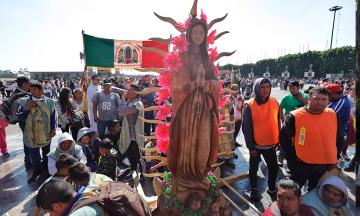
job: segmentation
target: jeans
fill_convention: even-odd
[[[25,154],[24,160],[25,166],[31,165],[32,163],[30,159],[29,150],[29,149],[23,142],[24,150],[24,156]],[[23,132],[24,132],[25,126],[25,122],[19,122],[19,126],[22,131]]]
[[[246,93],[245,92],[245,87],[241,87],[242,89],[242,94]]]
[[[276,180],[279,168],[278,166],[275,148],[270,148],[272,149],[264,150],[260,149],[256,149],[257,153],[257,157],[251,156],[250,154],[250,161],[249,172],[250,184],[251,188],[257,188],[257,173],[261,156],[262,154],[267,164],[268,170],[268,184],[269,190],[273,191],[275,190]]]
[[[45,92],[45,96],[48,98],[51,98],[51,92],[47,92],[46,94]]]
[[[52,91],[52,97],[56,96],[57,98],[57,91],[58,90],[54,89]]]
[[[145,121],[144,126],[144,132],[146,136],[150,136],[151,134],[151,128],[152,124],[150,123],[146,123]],[[144,112],[144,115],[145,119],[152,120],[153,118],[153,111],[146,111],[148,112]]]
[[[98,134],[99,132],[99,138],[102,139],[103,139],[103,137],[105,133],[106,127],[108,131],[111,129],[111,124],[112,120],[106,121],[99,120],[99,122],[97,124]]]
[[[33,164],[33,169],[36,170],[41,170],[43,166],[48,164],[48,159],[47,155],[50,151],[50,143],[46,146],[41,148],[42,150],[42,158],[43,160],[41,164],[40,160],[41,162],[40,148],[28,148],[32,164]]]

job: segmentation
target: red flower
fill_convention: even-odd
[[[157,135],[159,141],[160,140],[164,140],[169,139],[169,124],[167,123],[163,123],[163,124],[159,122],[158,126],[155,129],[155,135]]]
[[[221,136],[221,131],[226,131],[226,128],[224,127],[222,127],[218,129],[218,135]]]
[[[206,25],[208,25],[207,21],[207,17],[205,13],[204,15],[202,8],[201,11],[201,16],[200,14],[201,19],[205,21],[206,23]]]
[[[218,53],[217,51],[217,47],[213,48],[211,48],[207,50],[212,53],[209,54],[209,58],[213,60],[217,57]]]
[[[161,140],[163,139],[158,139],[157,142],[156,148],[158,148],[160,153],[168,154],[167,153],[169,141],[169,139]]]
[[[228,117],[230,115],[228,114],[224,114],[220,116],[219,119],[219,127],[220,125],[221,120],[225,117]]]
[[[216,32],[216,30],[213,30],[209,35],[207,38],[207,46],[209,46],[209,44],[213,45],[214,43],[215,36]]]
[[[184,23],[181,23],[177,22],[175,26],[176,27],[181,28],[185,30],[187,30],[190,25],[191,25],[191,20],[190,22],[191,18],[190,16]]]
[[[157,104],[160,104],[162,102],[166,102],[169,97],[171,97],[170,90],[171,89],[165,88],[161,88],[159,92],[157,92],[158,99],[157,100]]]
[[[218,71],[219,63],[220,62],[218,62],[215,68],[215,69],[217,73],[218,76],[219,73],[219,69]]]
[[[166,58],[163,59],[165,69],[166,68],[170,68],[170,71],[174,71],[178,72],[179,68],[183,66],[182,62],[180,62],[180,60],[179,53],[178,53],[171,52],[166,54]]]
[[[163,87],[164,88],[168,88],[169,90],[173,82],[172,81],[172,77],[173,77],[172,73],[168,70],[164,70],[166,71],[159,74],[161,75],[156,79],[159,81],[159,85]]]
[[[172,113],[171,114],[172,109],[170,105],[169,107],[166,103],[163,106],[159,105],[158,108],[158,112],[156,118],[156,119],[160,120],[164,120],[166,117],[170,117]]]
[[[218,109],[220,110],[225,104],[227,101],[228,97],[226,95],[220,100]]]
[[[173,37],[173,39],[170,43],[174,45],[175,45],[173,49],[175,50],[178,49],[179,51],[180,52],[187,51],[190,44],[191,43],[187,42],[185,37],[182,33],[180,36],[177,36]]]
[[[220,95],[223,88],[223,84],[226,80],[226,78],[220,81]]]

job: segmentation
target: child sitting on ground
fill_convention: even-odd
[[[164,171],[164,167],[154,168],[152,170],[152,166],[157,165],[159,161],[156,159],[146,159],[146,163],[147,167],[152,171],[149,172],[154,173],[152,172],[159,173],[157,172],[163,173]],[[157,144],[157,140],[155,139],[153,139],[149,140],[147,139],[144,144],[145,144],[145,149],[148,149],[155,148]],[[151,152],[145,151],[145,156],[159,156],[159,152]]]
[[[75,159],[72,155],[63,153],[60,153],[55,165],[57,169],[57,171],[54,175],[50,177],[40,186],[38,190],[40,190],[43,186],[44,184],[48,182],[52,179],[57,179],[62,180],[66,178],[69,174],[68,171],[70,166],[74,164],[75,163]],[[41,210],[40,208],[36,206],[35,208],[34,215],[39,215]],[[73,185],[75,190],[76,189],[77,189],[75,185]]]
[[[98,167],[96,163],[98,161],[99,155],[99,142],[100,144],[99,134],[89,128],[85,127],[81,129],[80,129],[78,133],[78,138],[77,143],[82,149],[87,159],[86,167],[90,167],[92,173],[96,171]]]
[[[109,177],[113,180],[116,180],[117,176],[117,174],[120,170],[117,166],[117,160],[118,152],[113,148],[113,144],[111,140],[107,138],[105,138],[105,139],[101,141],[99,145],[100,147],[99,151],[101,155],[99,159],[98,169],[97,169],[96,173],[105,175]]]

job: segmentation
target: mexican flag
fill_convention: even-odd
[[[84,43],[86,62],[88,68],[92,67],[96,67],[108,69],[115,68],[115,70],[123,69],[142,68],[155,67],[160,68],[164,68],[163,57],[155,53],[149,52],[144,51],[136,46],[138,45],[146,47],[152,47],[160,49],[164,51],[168,52],[168,45],[164,44],[160,44],[156,42],[152,41],[144,41],[122,40],[107,39],[103,38],[96,37],[89,35],[83,34],[84,38]]]

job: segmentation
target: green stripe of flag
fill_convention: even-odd
[[[110,39],[106,39],[92,36],[84,34],[84,41],[86,60],[87,66],[101,67],[114,68],[114,40]]]

